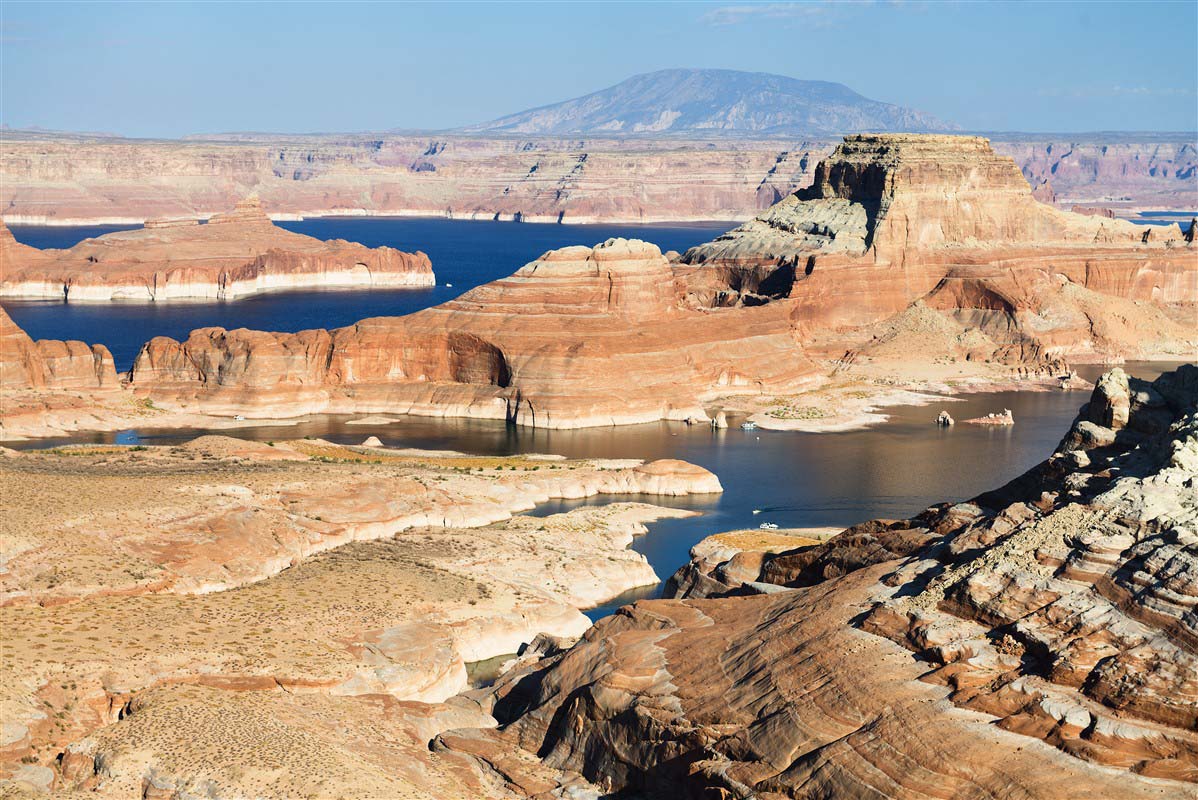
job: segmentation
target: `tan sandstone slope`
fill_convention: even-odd
[[[582,775],[607,792],[678,798],[1141,798],[1193,798],[1198,780],[1198,395],[1198,368],[1189,365],[1150,384],[1108,372],[1053,457],[1010,484],[964,503],[938,505],[909,520],[864,522],[820,544],[799,540],[790,548],[740,535],[697,548],[695,564],[674,579],[684,599],[641,601],[596,624],[574,648],[504,675],[494,689],[478,696],[502,727],[446,732],[438,738],[439,752],[469,753],[522,786],[524,773],[512,750],[535,754],[548,766]]]
[[[341,240],[326,242],[279,228],[265,215],[256,197],[238,203],[232,212],[215,215],[204,225],[195,219],[149,221],[144,229],[112,233],[81,242],[70,249],[41,251],[18,243],[0,222],[0,297],[43,297],[75,301],[203,299],[232,299],[264,290],[286,288],[356,286],[428,286],[436,282],[428,258],[422,253],[409,254],[386,247],[371,248]]]
[[[0,551],[5,555],[0,576],[0,797],[30,789],[98,790],[101,797],[505,797],[485,771],[428,752],[427,740],[446,727],[495,725],[476,705],[442,703],[468,686],[467,663],[512,653],[538,635],[579,636],[590,624],[579,609],[603,603],[631,588],[659,581],[643,556],[626,548],[648,520],[694,513],[630,502],[584,508],[545,517],[514,515],[550,498],[579,498],[602,493],[673,495],[721,492],[718,478],[702,468],[676,461],[569,460],[554,456],[476,457],[452,453],[341,446],[313,439],[264,444],[208,435],[174,447],[78,447],[0,455]]]

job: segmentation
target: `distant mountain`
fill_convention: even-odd
[[[959,126],[939,120],[929,114],[867,98],[838,83],[800,80],[774,74],[712,69],[672,69],[637,75],[609,88],[578,98],[537,108],[461,129],[465,132],[500,132],[565,135],[596,134],[773,135],[839,134],[852,132],[933,131],[959,130]]]

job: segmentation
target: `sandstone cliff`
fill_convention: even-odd
[[[1177,226],[1146,227],[1115,219],[1070,214],[1037,202],[1014,162],[993,152],[987,140],[977,137],[870,135],[850,137],[816,169],[813,185],[792,194],[746,224],[684,254],[682,261],[700,267],[690,278],[695,292],[715,303],[760,303],[782,298],[795,304],[795,319],[810,344],[818,340],[829,353],[856,352],[884,356],[887,348],[900,354],[922,337],[923,347],[955,346],[961,356],[1019,363],[1049,363],[1065,359],[1194,353],[1198,332],[1193,323],[1198,303],[1198,255]],[[913,336],[909,325],[918,322],[932,338]]]
[[[535,427],[573,427],[706,417],[701,402],[718,393],[753,393],[799,387],[814,378],[814,369],[795,340],[786,308],[778,306],[749,309],[696,309],[685,304],[670,264],[653,244],[614,238],[593,248],[571,247],[549,252],[508,278],[479,287],[448,303],[406,317],[368,319],[347,328],[284,334],[214,328],[195,330],[184,343],[158,336],[141,350],[130,373],[133,389],[163,405],[230,414],[285,416],[319,412],[377,412],[504,419]]]
[[[699,593],[689,599],[642,601],[595,625],[576,647],[504,677],[488,697],[499,731],[454,731],[438,738],[443,750],[474,754],[483,764],[512,764],[511,748],[537,754],[546,765],[580,773],[606,791],[684,797],[1192,797],[1198,778],[1198,617],[1198,545],[1194,533],[1198,471],[1198,370],[1189,365],[1148,385],[1112,371],[1102,381],[1054,456],[1007,486],[965,503],[939,505],[910,520],[863,523],[826,541],[777,552],[771,541],[757,558],[709,571],[704,579],[675,581]]]
[[[423,253],[409,254],[386,247],[371,248],[341,240],[326,242],[276,227],[265,215],[256,197],[238,203],[232,212],[215,215],[203,226],[196,220],[149,221],[144,229],[113,233],[81,242],[70,249],[42,251],[18,244],[0,222],[0,255],[4,264],[0,280],[0,297],[42,297],[77,301],[204,299],[233,299],[261,291],[286,288],[359,286],[369,287],[426,286],[436,282],[429,260]]]
[[[40,340],[35,343],[0,307],[0,389],[9,390],[36,389],[98,389],[117,388],[118,382],[112,355],[104,345],[90,345],[77,341]]]
[[[834,139],[722,140],[663,138],[491,138],[456,135],[437,136],[353,135],[314,137],[229,136],[187,141],[145,141],[8,131],[0,158],[0,200],[7,223],[140,222],[154,217],[203,217],[224,210],[249,192],[259,193],[268,212],[281,215],[416,214],[464,218],[578,222],[597,221],[744,220],[810,182],[815,165],[835,148]],[[1130,134],[1122,140],[1083,135],[1058,139],[1013,138],[995,143],[1001,153],[1011,156],[1034,186],[1050,178],[1061,204],[1094,203],[1112,207],[1193,209],[1198,203],[1198,151],[1187,137],[1137,137]]]
[[[894,135],[852,137],[816,170],[815,184],[782,200],[757,218],[670,264],[653,245],[620,239],[547,253],[510,277],[478,288],[453,301],[406,317],[369,319],[344,329],[283,334],[214,328],[195,331],[184,343],[158,337],[143,347],[130,374],[133,390],[168,409],[271,418],[316,413],[400,413],[504,419],[529,426],[572,427],[707,417],[703,405],[717,398],[770,396],[810,388],[832,371],[847,374],[866,365],[890,383],[928,364],[996,365],[1026,373],[1061,374],[1066,361],[1187,356],[1198,350],[1198,258],[1178,228],[1145,228],[1120,220],[1069,214],[1037,202],[1016,166],[976,137]]]

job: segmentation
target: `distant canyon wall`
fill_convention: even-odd
[[[834,148],[833,141],[642,139],[581,140],[452,136],[245,136],[214,140],[151,141],[6,131],[0,154],[0,207],[5,222],[58,224],[144,221],[151,218],[201,216],[221,211],[251,192],[259,194],[266,210],[277,218],[344,215],[420,215],[547,222],[651,222],[697,220],[744,220],[812,181],[815,165]],[[996,152],[1013,157],[1033,187],[1048,182],[1058,205],[1088,204],[1123,209],[1184,209],[1198,207],[1198,149],[1186,136],[1129,136],[1124,140],[1092,135],[1087,138],[1015,138],[994,142]]]

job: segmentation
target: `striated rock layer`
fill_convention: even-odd
[[[635,240],[613,239],[594,247],[571,247],[549,252],[508,278],[479,287],[446,304],[405,317],[368,319],[346,328],[283,334],[213,328],[196,330],[185,342],[156,337],[141,350],[130,373],[133,390],[165,406],[230,414],[285,416],[319,412],[377,412],[506,419],[524,425],[563,428],[706,417],[701,401],[718,393],[751,393],[803,386],[814,374],[795,338],[787,309],[780,306],[745,309],[697,309],[686,304],[671,266],[655,246]]]
[[[1176,227],[1148,229],[1122,221],[1062,213],[1037,202],[1015,165],[977,137],[895,135],[849,137],[834,156],[817,167],[815,185],[785,199],[757,219],[686,254],[682,264],[669,264],[653,245],[623,240],[550,252],[503,280],[476,289],[449,303],[403,318],[377,318],[344,329],[287,335],[202,328],[183,343],[159,337],[145,346],[130,373],[135,391],[165,405],[227,414],[292,415],[314,412],[399,412],[493,418],[549,428],[706,417],[701,403],[714,397],[788,392],[823,379],[807,353],[851,363],[876,360],[902,366],[920,358],[999,363],[1041,373],[1064,370],[1064,360],[1183,356],[1198,349],[1198,258]]]
[[[386,247],[370,248],[341,240],[326,242],[276,227],[265,214],[255,197],[238,203],[231,213],[214,215],[205,225],[196,220],[150,221],[144,229],[112,233],[82,242],[67,250],[42,250],[18,244],[0,222],[0,258],[4,263],[0,281],[0,297],[42,297],[76,301],[208,299],[232,299],[272,289],[312,287],[385,287],[434,285],[435,280],[429,260],[423,253],[409,254]]]
[[[1059,211],[1036,201],[1017,167],[978,137],[894,135],[849,137],[832,157],[818,165],[814,185],[784,199],[759,217],[672,262],[650,244],[622,239],[548,252],[510,277],[475,289],[452,301],[406,317],[368,319],[346,328],[283,334],[214,328],[195,330],[184,342],[158,337],[142,347],[129,377],[135,395],[174,412],[267,418],[319,413],[398,413],[502,419],[525,425],[562,428],[681,419],[707,420],[705,405],[728,406],[767,424],[764,403],[782,418],[804,405],[784,396],[829,383],[857,380],[871,397],[900,382],[961,380],[1061,376],[1070,361],[1104,361],[1128,358],[1188,358],[1198,351],[1198,251],[1176,226],[1152,228]]]
[[[116,388],[118,384],[113,358],[109,350],[103,345],[90,345],[77,341],[40,340],[35,343],[0,307],[0,388],[7,390],[36,389],[99,389]]]
[[[691,279],[702,295],[719,304],[789,301],[806,342],[833,354],[884,358],[930,348],[949,350],[967,358],[1058,367],[1061,360],[1191,355],[1198,346],[1198,253],[1177,226],[1153,227],[1059,211],[1036,201],[1014,162],[993,152],[988,141],[977,136],[853,135],[817,167],[812,186],[794,193],[743,226],[685,253],[682,261],[700,267]]]
[[[7,130],[0,158],[0,200],[7,223],[139,222],[161,216],[194,217],[220,212],[251,191],[259,194],[270,213],[283,216],[380,215],[418,214],[473,219],[511,219],[548,222],[744,220],[812,181],[814,166],[834,149],[835,139],[707,139],[646,135],[616,138],[521,136],[402,136],[387,134],[323,136],[226,135],[183,141],[151,141]],[[1193,211],[1198,204],[1198,148],[1188,135],[1079,134],[1049,137],[1012,137],[996,142],[997,150],[1013,158],[1033,186],[1050,179],[1060,203]]]
[[[457,453],[345,447],[318,440],[260,443],[206,435],[174,447],[80,446],[0,455],[0,629],[0,797],[17,787],[95,790],[98,797],[437,797],[506,797],[500,786],[460,757],[429,755],[427,740],[446,727],[495,725],[476,705],[449,700],[469,685],[468,663],[508,655],[542,634],[575,638],[590,625],[580,610],[659,579],[642,555],[627,548],[650,520],[695,512],[621,502],[546,516],[515,515],[551,497],[579,498],[601,493],[677,495],[721,492],[719,479],[700,467],[676,461],[570,460],[554,456],[476,457]]]
[[[1187,366],[1148,385],[1114,371],[1103,379],[1055,455],[1020,478],[971,502],[937,506],[910,520],[865,522],[818,544],[806,541],[788,550],[739,537],[700,550],[697,570],[673,581],[688,598],[640,602],[595,625],[574,648],[504,676],[486,699],[500,729],[444,732],[438,739],[442,752],[470,753],[486,765],[510,765],[512,748],[536,754],[546,765],[579,773],[608,792],[693,798],[954,797],[1193,797],[1198,779],[1198,493],[1198,368]]]

